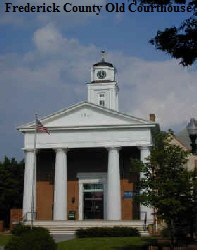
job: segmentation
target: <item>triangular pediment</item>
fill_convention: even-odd
[[[70,107],[66,109],[61,110],[53,114],[40,119],[44,126],[51,128],[58,128],[79,127],[110,126],[130,126],[149,125],[152,123],[149,121],[147,121],[112,110],[90,103],[86,102],[82,102]],[[22,126],[17,129],[21,130],[35,127],[35,122],[31,122]]]

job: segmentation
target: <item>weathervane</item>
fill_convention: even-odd
[[[101,50],[102,56],[102,62],[105,62],[105,58],[106,54],[105,55],[105,50]]]

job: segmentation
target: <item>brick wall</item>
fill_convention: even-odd
[[[134,198],[124,198],[124,191],[136,191],[136,184],[138,180],[139,176],[138,174],[134,173],[131,172],[131,158],[139,158],[139,153],[140,153],[138,149],[134,147],[124,147],[120,152],[120,167],[121,185],[121,189],[122,209],[122,219],[125,220],[135,219],[139,219],[139,204],[136,203],[133,199]]]
[[[76,177],[77,173],[82,172],[107,172],[107,168],[108,154],[107,150],[103,149],[78,149],[68,151],[68,171],[67,194],[67,201],[68,211],[76,211],[76,219],[78,219],[78,204],[79,194],[78,196],[79,189],[78,180]],[[54,183],[54,178],[55,156],[54,152],[49,150],[47,151],[41,151],[38,156],[37,169],[37,220],[52,220],[53,216],[52,212],[53,212]],[[137,174],[131,174],[130,171],[131,166],[130,162],[131,154],[133,158],[139,157],[139,151],[135,148],[125,148],[120,151],[120,164],[121,186],[122,214],[122,219],[125,220],[131,219],[135,219],[139,218],[138,210],[138,206],[134,203],[132,198],[124,198],[124,191],[135,191],[135,184],[138,178]]]
[[[20,223],[18,222],[22,221],[22,209],[11,209],[10,212],[10,230],[12,230],[14,225]]]
[[[53,216],[53,207],[54,179],[55,155],[54,151],[50,150],[43,150],[38,153],[37,160],[37,175],[36,196],[36,200],[37,210],[36,208],[37,215],[37,219],[40,220],[52,220]]]
[[[4,221],[0,220],[0,232],[3,232],[4,230]]]
[[[52,220],[53,218],[53,201],[54,185],[52,185],[48,182],[47,181],[43,182],[39,181],[41,182],[37,182],[37,186],[36,190],[37,196],[37,202],[36,200],[37,206],[37,219],[40,220]]]
[[[67,208],[68,213],[70,211],[75,211],[76,213],[76,219],[77,221],[79,216],[78,213],[78,206],[79,202],[78,204],[79,197],[78,193],[79,188],[78,184],[78,180],[70,180],[72,181],[68,181],[68,185],[67,188],[68,186],[67,198],[67,202],[68,210]]]

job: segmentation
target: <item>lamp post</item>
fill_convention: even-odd
[[[188,122],[187,128],[186,126],[191,142],[191,144],[190,145],[192,149],[192,154],[197,154],[197,146],[196,142],[197,134],[197,123],[194,118],[191,118],[189,124]],[[196,212],[197,212],[196,208],[197,202],[196,192],[196,188],[194,185],[193,190],[193,206],[191,210],[192,214],[192,217],[190,227],[191,233],[190,231],[191,237],[192,241],[193,240],[194,232],[196,231],[197,219]],[[194,169],[193,183],[195,182],[196,176],[196,172]]]
[[[192,149],[192,153],[195,154],[197,153],[197,144],[195,143],[197,136],[197,123],[194,118],[191,118],[190,121],[187,126],[187,130],[191,141],[191,145],[190,143]]]

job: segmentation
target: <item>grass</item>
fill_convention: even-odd
[[[105,237],[101,238],[91,238],[75,239],[58,243],[58,250],[109,250],[122,249],[122,247],[126,247],[134,245],[143,245],[147,243],[151,238],[141,237]]]
[[[6,245],[9,240],[10,240],[12,236],[10,235],[6,235],[0,234],[0,246],[2,246]]]
[[[101,238],[87,238],[75,239],[61,242],[56,245],[58,246],[57,250],[116,250],[123,249],[130,246],[135,245],[143,245],[149,242],[152,238],[148,237],[103,237]],[[9,240],[10,240],[12,236],[10,235],[0,235],[0,246],[2,246],[6,245]]]

